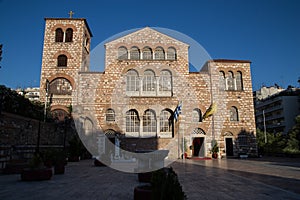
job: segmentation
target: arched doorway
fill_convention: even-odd
[[[105,131],[105,136],[107,137],[108,141],[112,143],[114,145],[109,144],[105,144],[105,152],[111,155],[113,155],[114,159],[119,159],[121,155],[121,146],[120,148],[121,140],[121,134],[111,129],[109,129]]]
[[[105,131],[105,135],[112,144],[115,144],[116,132],[113,130],[111,129],[109,129]]]
[[[197,157],[205,157],[205,133],[202,129],[198,128],[195,128],[191,135],[192,137],[192,156]]]
[[[224,134],[225,149],[226,155],[227,156],[232,156],[234,155],[233,148],[233,135],[232,133],[228,133],[228,132]]]

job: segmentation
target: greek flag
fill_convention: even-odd
[[[181,114],[182,104],[182,102],[180,102],[175,109],[174,114],[174,118],[177,122],[178,120],[179,114]]]

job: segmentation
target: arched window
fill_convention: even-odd
[[[236,89],[239,90],[243,90],[243,85],[242,74],[239,70],[236,74],[236,78],[235,76],[236,80]]]
[[[55,32],[55,42],[63,42],[63,36],[64,34],[62,29],[61,28],[57,28]]]
[[[167,59],[170,60],[176,60],[177,59],[176,50],[175,48],[171,47],[169,47],[167,51]]]
[[[143,132],[147,132],[150,133],[148,132],[156,133],[157,126],[156,123],[156,119],[155,112],[151,110],[147,110],[144,112],[143,119]]]
[[[58,79],[54,79],[51,83],[50,81],[49,90],[50,94],[61,95],[71,95],[72,93],[72,86],[69,80],[68,80],[64,78],[56,78]]]
[[[65,42],[72,42],[73,38],[73,29],[69,28],[66,30],[66,35]]]
[[[143,91],[155,91],[155,75],[153,71],[151,70],[147,70],[144,72],[143,83]]]
[[[106,122],[114,122],[115,120],[115,113],[113,109],[107,109],[106,114]]]
[[[136,47],[132,47],[130,50],[130,59],[135,60],[139,60],[140,58],[140,50]]]
[[[193,108],[192,115],[192,121],[195,122],[202,122],[202,114],[200,109],[199,108],[195,108],[194,110]]]
[[[155,60],[164,60],[165,58],[165,53],[163,48],[161,47],[157,47],[155,50],[155,55],[154,53]]]
[[[230,121],[239,121],[238,110],[235,106],[232,106],[230,109]]]
[[[144,47],[143,50],[143,60],[150,60],[154,57],[152,57],[152,52],[151,48],[147,47]]]
[[[234,79],[233,72],[231,71],[228,72],[227,83],[227,90],[234,90],[235,89],[234,84]]]
[[[160,114],[160,132],[172,132],[173,126],[173,120],[171,112],[170,112],[166,110],[162,110]]]
[[[128,59],[128,52],[126,47],[119,47],[118,50],[118,59],[122,60],[127,59]]]
[[[86,136],[88,136],[92,134],[93,132],[93,123],[91,119],[87,118],[84,120],[84,127],[83,125],[84,129],[84,132]]]
[[[226,86],[225,79],[225,75],[224,71],[220,71],[219,74],[219,89],[223,91],[224,89],[225,91]]]
[[[135,110],[130,110],[126,112],[126,132],[139,132],[140,124],[140,122],[137,111]]]
[[[57,66],[60,67],[66,67],[67,65],[67,56],[62,54],[63,55],[59,55],[57,59]]]
[[[172,91],[172,75],[170,71],[166,70],[162,70],[160,74],[160,80],[159,87],[159,91]]]
[[[61,109],[56,109],[51,111],[52,118],[58,121],[64,122],[62,121],[66,120],[64,119],[70,115],[65,111],[66,110]]]
[[[126,91],[139,91],[139,82],[138,73],[134,70],[131,69],[130,71],[129,69],[126,75],[127,80],[126,85]]]

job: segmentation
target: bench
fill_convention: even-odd
[[[248,155],[246,154],[241,154],[238,156],[242,159],[247,159],[248,157]]]

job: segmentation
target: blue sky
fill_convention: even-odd
[[[70,10],[75,12],[74,18],[86,18],[93,34],[92,43],[92,48],[112,36],[126,30],[148,26],[153,27],[161,27],[171,29],[187,35],[202,45],[212,58],[252,60],[252,76],[253,88],[257,89],[263,85],[269,86],[276,83],[286,88],[288,85],[299,86],[297,82],[300,75],[300,66],[299,62],[300,54],[300,1],[296,0],[192,0],[153,0],[149,1],[135,0],[111,0],[107,1],[89,0],[0,0],[0,17],[1,21],[0,32],[0,43],[4,44],[0,73],[0,83],[12,88],[35,86],[39,86],[44,32],[44,17],[67,17]]]

